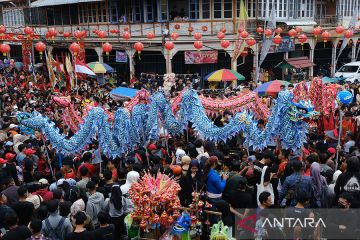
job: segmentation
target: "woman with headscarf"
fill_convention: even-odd
[[[126,203],[126,207],[124,210],[125,214],[127,214],[133,211],[135,207],[128,193],[129,190],[133,184],[134,183],[138,181],[140,177],[139,173],[135,171],[131,171],[127,173],[126,180],[125,184],[121,185],[120,189],[121,189],[122,194],[125,199]]]
[[[315,162],[314,161],[311,165],[310,169],[311,177],[312,195],[311,199],[310,204],[312,208],[323,208],[327,207],[327,185],[325,177],[324,177],[320,174],[321,168],[319,163]]]

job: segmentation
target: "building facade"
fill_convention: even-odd
[[[77,30],[87,30],[87,37],[84,41],[87,61],[107,61],[120,71],[138,74],[142,72],[157,72],[161,74],[167,72],[183,73],[192,72],[197,72],[202,75],[222,67],[230,68],[247,74],[256,68],[259,52],[261,48],[261,40],[255,29],[260,26],[264,28],[264,20],[269,19],[271,10],[275,7],[277,25],[283,28],[286,36],[287,30],[296,26],[300,26],[309,38],[306,44],[302,46],[295,40],[295,48],[284,52],[274,51],[268,55],[261,67],[267,69],[272,68],[284,59],[293,57],[306,56],[317,65],[328,62],[334,71],[336,63],[334,61],[342,37],[335,33],[335,27],[339,25],[347,27],[355,9],[360,7],[359,0],[338,0],[334,1],[318,0],[244,0],[248,17],[246,28],[250,35],[258,40],[246,58],[232,59],[238,32],[240,9],[240,0],[85,0],[17,0],[9,1],[0,1],[2,7],[0,21],[9,29],[13,31],[19,31],[26,26],[32,26],[38,34],[44,37],[49,28],[55,27],[59,33],[57,38],[48,44],[53,47],[55,52],[65,50],[74,39],[65,40],[62,36],[62,32],[73,32]],[[188,65],[184,63],[184,51],[196,51],[193,45],[195,32],[202,32],[204,47],[200,50],[219,50],[218,62],[212,64]],[[356,61],[358,36],[355,32],[351,42],[341,55],[340,59]],[[312,36],[311,31],[316,26],[321,26],[329,31],[331,36],[328,43],[324,44],[321,39]],[[179,32],[180,36],[175,42],[175,47],[171,52],[164,50],[164,42],[169,40],[172,32]],[[232,43],[224,52],[216,35],[220,30],[226,28],[226,39]],[[109,58],[103,58],[101,48],[102,42],[109,42],[114,46]],[[116,63],[115,58],[116,51],[124,51],[128,56],[128,63]],[[143,41],[145,48],[140,57],[136,55],[132,44],[138,41]],[[108,33],[106,39],[100,41],[93,30],[102,30]],[[126,42],[121,36],[125,29],[131,33],[131,38]],[[149,41],[145,36],[150,32],[154,33],[156,37]],[[121,34],[113,34],[109,32],[113,29],[119,30]],[[311,67],[308,72],[312,77],[315,70]],[[12,57],[16,57],[16,53],[12,53]]]

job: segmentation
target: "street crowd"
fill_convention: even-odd
[[[254,151],[243,147],[241,135],[225,143],[216,143],[199,139],[191,128],[182,136],[171,136],[166,143],[163,138],[144,146],[140,146],[125,156],[112,159],[98,153],[96,138],[82,151],[72,155],[66,155],[56,151],[40,132],[26,133],[22,132],[16,117],[17,112],[30,112],[37,111],[47,116],[68,139],[75,135],[62,119],[62,109],[50,101],[53,95],[62,96],[70,95],[75,108],[81,110],[86,103],[92,102],[113,112],[118,108],[124,106],[122,102],[112,99],[108,93],[114,86],[107,84],[101,86],[94,80],[84,80],[79,83],[78,89],[65,93],[66,88],[57,86],[53,89],[46,80],[46,74],[36,73],[36,81],[33,75],[22,72],[12,71],[0,73],[0,218],[1,240],[43,240],[47,239],[62,240],[98,240],[127,239],[128,232],[123,219],[135,209],[129,194],[129,189],[146,171],[155,174],[159,171],[163,172],[174,178],[180,185],[179,197],[182,207],[191,205],[194,191],[204,192],[206,200],[212,204],[212,210],[222,213],[221,219],[231,230],[233,234],[244,238],[269,239],[269,230],[258,228],[255,233],[243,231],[236,226],[236,220],[246,219],[254,208],[261,218],[266,215],[266,209],[285,208],[290,216],[311,216],[311,209],[333,208],[341,209],[343,216],[352,220],[349,224],[340,222],[341,216],[333,219],[335,239],[350,238],[360,227],[357,215],[352,210],[360,207],[360,156],[356,118],[360,110],[356,97],[359,93],[359,85],[352,84],[344,86],[355,95],[353,103],[344,110],[348,121],[339,145],[335,129],[333,134],[326,134],[314,128],[310,132],[301,155],[296,155],[290,150],[281,148],[279,143],[261,151]],[[316,237],[316,231],[303,231],[299,227],[280,231],[278,239],[312,239]],[[139,82],[134,76],[129,83],[136,88],[144,87],[153,90],[161,86],[162,80],[155,76],[156,82],[148,82],[144,74]],[[174,92],[198,83],[195,77],[177,80]],[[216,125],[224,126],[232,113],[224,112],[218,116]],[[260,185],[272,191],[260,191]],[[260,120],[259,125],[265,124],[265,120]],[[336,165],[337,153],[339,161]],[[207,235],[200,238],[207,239]]]

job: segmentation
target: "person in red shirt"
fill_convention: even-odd
[[[116,166],[114,160],[110,159],[109,161],[108,159],[107,166],[106,164],[108,171],[109,169],[112,173],[112,179],[115,183],[118,179],[118,175]]]
[[[94,165],[90,163],[93,157],[92,153],[88,151],[89,152],[85,152],[82,157],[82,162],[83,162],[78,168],[78,175],[82,167],[86,167],[88,170],[88,177],[90,177],[94,175],[96,173],[97,169]]]

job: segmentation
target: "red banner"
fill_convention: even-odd
[[[218,57],[218,51],[214,50],[216,51],[185,51],[184,55],[185,60],[185,64],[202,64],[217,63]]]

